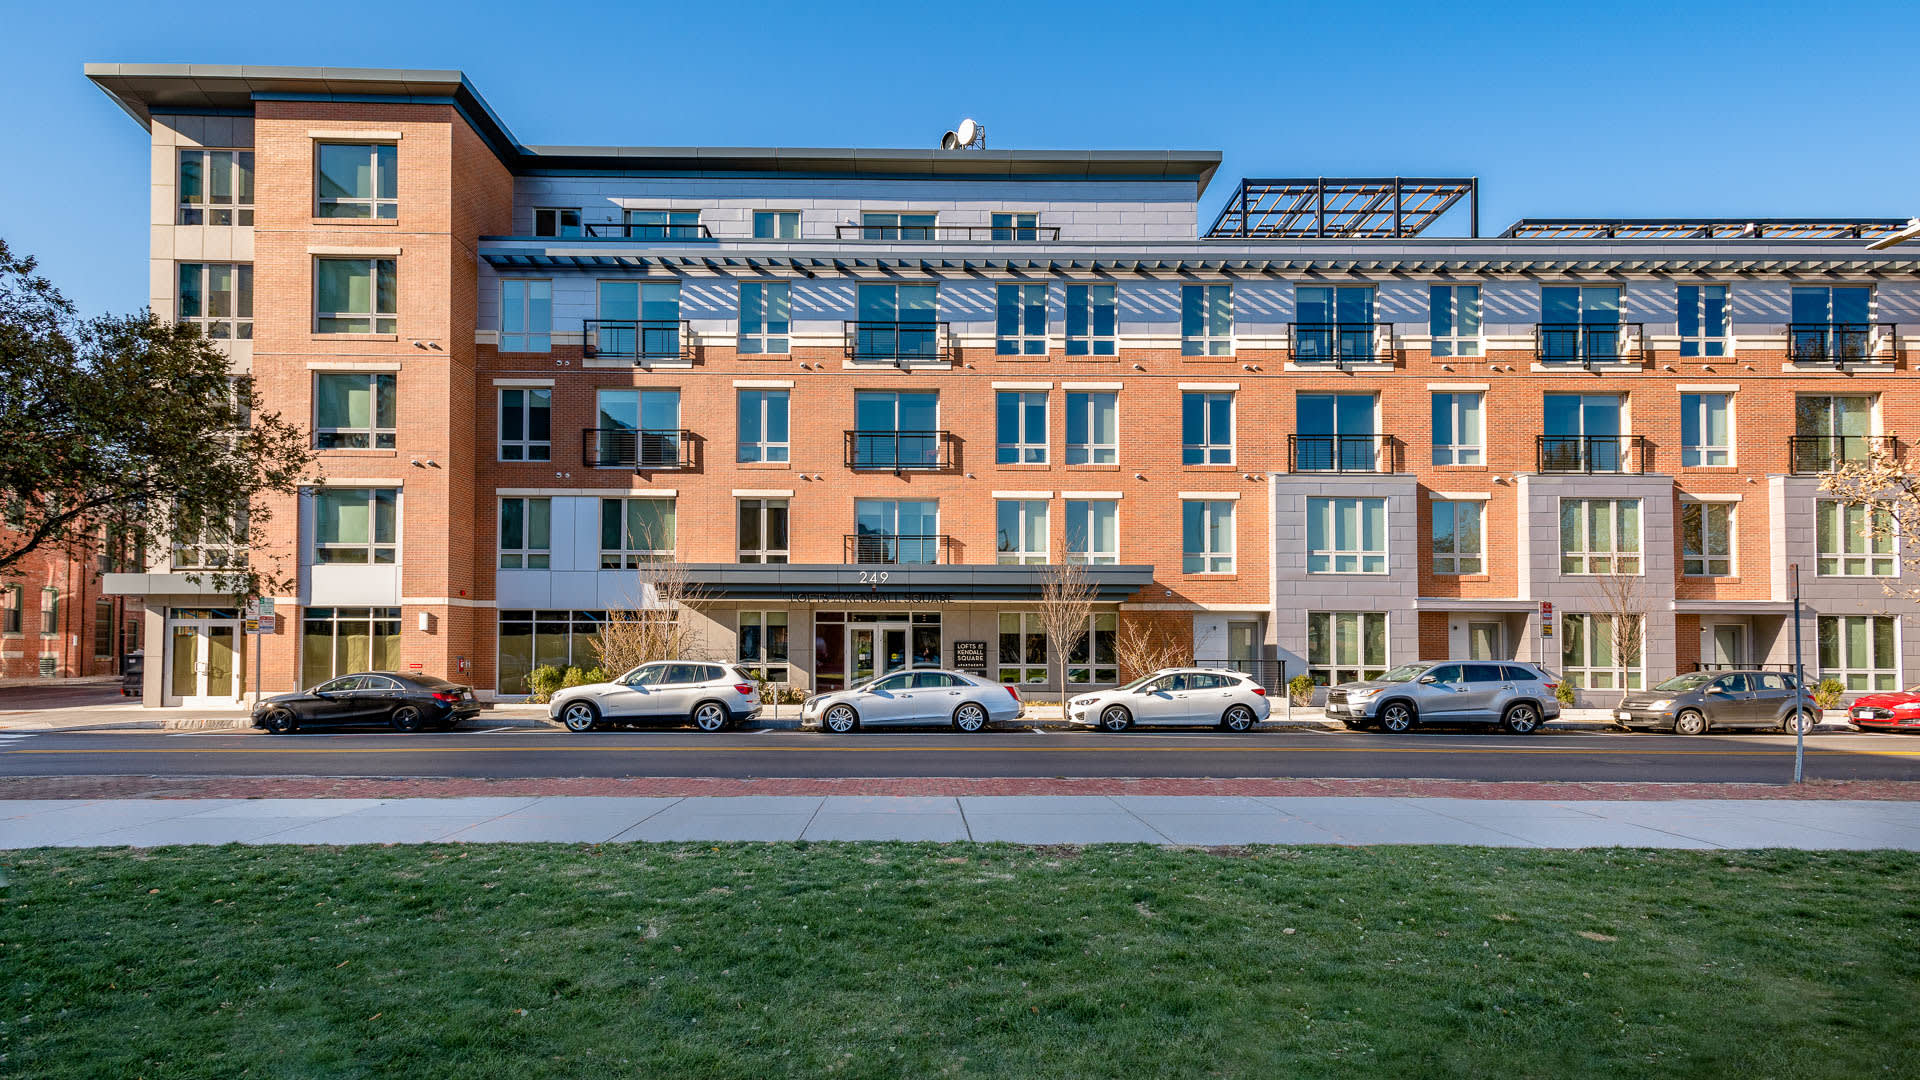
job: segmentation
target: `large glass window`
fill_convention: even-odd
[[[700,239],[706,234],[700,225],[700,213],[696,210],[630,210],[625,211],[626,234],[631,239]]]
[[[870,240],[929,240],[934,238],[936,226],[936,213],[865,212],[862,216],[863,238]]]
[[[1088,685],[1113,684],[1119,681],[1116,645],[1117,637],[1117,614],[1112,612],[1098,612],[1090,615],[1088,632],[1069,651],[1066,661],[1066,680],[1069,684]]]
[[[1682,538],[1682,574],[1689,576],[1723,577],[1732,575],[1732,525],[1734,505],[1726,502],[1703,502],[1684,500],[1680,504],[1680,523]]]
[[[600,390],[597,395],[598,463],[603,466],[614,465],[660,468],[671,468],[680,464],[683,439],[680,426],[680,393],[678,389]]]
[[[1065,288],[1065,354],[1069,356],[1117,356],[1117,288],[1113,285],[1068,284]]]
[[[503,498],[500,503],[499,567],[503,569],[551,569],[551,500],[547,498]]]
[[[800,211],[754,211],[752,219],[753,237],[757,239],[797,239],[800,235]]]
[[[1048,502],[1044,500],[998,500],[996,506],[996,561],[1000,564],[1044,564],[1048,562]]]
[[[397,217],[397,147],[390,144],[360,144],[322,143],[317,145],[318,216],[322,218],[393,219]]]
[[[1850,615],[1846,616],[1819,616],[1817,620],[1818,657],[1821,678],[1837,678],[1851,691],[1892,691],[1900,687],[1894,617],[1881,615]]]
[[[682,358],[680,281],[600,281],[597,294],[598,316],[590,341],[597,355],[607,358],[673,360]]]
[[[1894,525],[1891,513],[1885,506],[1871,506],[1824,499],[1816,503],[1817,573],[1823,576],[1862,576],[1889,577],[1895,575]]]
[[[1560,502],[1561,573],[1571,575],[1641,574],[1641,503],[1639,499],[1590,499],[1562,498]]]
[[[1868,462],[1874,448],[1874,397],[1867,395],[1800,395],[1795,400],[1795,429],[1793,443],[1793,471],[1805,473],[1832,471],[1844,464]]]
[[[855,502],[856,516],[855,563],[932,564],[939,562],[940,546],[938,503],[934,500],[878,500],[860,499]]]
[[[321,258],[316,260],[316,326],[319,333],[394,334],[397,328],[396,260],[390,258],[372,259]]]
[[[741,355],[759,355],[788,354],[790,350],[791,316],[790,282],[780,281],[753,282],[741,282],[739,294],[740,316],[737,350]]]
[[[500,612],[498,647],[497,688],[500,694],[516,695],[530,693],[525,677],[538,666],[593,668],[601,663],[599,649],[600,635],[607,618],[605,611],[542,611],[506,609]]]
[[[676,549],[676,508],[673,498],[642,497],[638,498],[607,498],[601,500],[601,569],[637,568],[648,562],[672,560]]]
[[[325,372],[314,375],[314,414],[315,446],[324,449],[393,449],[396,445],[396,376],[392,373]]]
[[[1375,358],[1374,287],[1366,286],[1301,286],[1296,289],[1296,323],[1293,328],[1292,357],[1296,362],[1311,363],[1345,360],[1369,360]]]
[[[1677,294],[1680,355],[1684,357],[1721,357],[1727,355],[1728,339],[1728,287],[1724,285],[1689,285],[1678,285]]]
[[[1621,438],[1624,421],[1622,399],[1619,395],[1549,394],[1543,395],[1543,435],[1540,446],[1541,465],[1545,471],[1619,472],[1626,463],[1625,439]]]
[[[1387,573],[1386,522],[1386,500],[1382,498],[1308,498],[1307,503],[1307,572],[1312,573]]]
[[[1098,564],[1118,564],[1117,524],[1117,501],[1108,499],[1067,499],[1065,503],[1065,561],[1073,563]]]
[[[738,624],[736,658],[739,668],[755,681],[782,684],[790,682],[788,616],[786,611],[740,611]]]
[[[1001,464],[1045,464],[1048,460],[1048,394],[1043,391],[998,391],[996,395],[996,463]]]
[[[1066,465],[1117,464],[1117,394],[1112,392],[1069,392],[1066,396]]]
[[[177,268],[178,279],[177,322],[199,326],[204,336],[214,340],[251,340],[253,324],[253,266],[247,263],[229,264],[180,263]]]
[[[577,237],[583,235],[582,216],[578,208],[534,208],[534,237]]]
[[[997,285],[996,355],[1046,356],[1048,350],[1047,323],[1047,284],[1008,284]]]
[[[500,391],[500,425],[498,454],[501,461],[545,462],[551,459],[551,408],[552,390],[548,388],[502,387]]]
[[[1790,359],[1826,363],[1867,360],[1872,354],[1875,343],[1871,337],[1872,288],[1868,286],[1793,286],[1791,296],[1791,320],[1788,345]]]
[[[1183,572],[1188,574],[1211,573],[1233,573],[1235,568],[1234,502],[1223,500],[1182,500],[1183,547]]]
[[[503,279],[502,284],[502,304],[500,322],[499,351],[505,353],[543,353],[551,351],[552,282],[548,280]]]
[[[320,608],[316,607],[303,610],[301,622],[301,681],[309,687],[339,676],[365,671],[393,671],[399,668],[401,608],[395,607],[364,607]]]
[[[1308,674],[1316,685],[1334,685],[1374,678],[1388,669],[1387,614],[1374,612],[1309,612],[1308,617]]]
[[[246,150],[196,149],[180,150],[179,157],[177,225],[250,226],[254,224],[254,154]]]
[[[1433,465],[1481,465],[1484,461],[1483,394],[1475,392],[1434,393],[1432,399]]]
[[[1189,392],[1182,392],[1182,433],[1183,465],[1231,465],[1234,460],[1234,395],[1229,392]]]
[[[1725,466],[1731,464],[1731,395],[1723,393],[1681,394],[1682,416],[1682,466]]]
[[[1297,418],[1292,467],[1295,472],[1331,471],[1370,472],[1378,468],[1381,441],[1377,432],[1376,403],[1372,394],[1336,394],[1304,393],[1296,397]]]
[[[1643,685],[1638,654],[1645,651],[1640,646],[1644,635],[1643,617],[1638,615],[1627,616],[1631,623],[1617,641],[1614,631],[1614,615],[1601,613],[1567,613],[1562,620],[1562,677],[1569,686],[1599,690],[1619,688],[1620,673],[1615,668],[1621,664],[1620,654],[1624,651],[1626,689],[1636,689]],[[1630,643],[1635,647],[1623,650],[1619,647]]]
[[[790,393],[786,390],[743,389],[738,392],[737,415],[737,462],[786,462],[790,460],[789,419]]]
[[[391,564],[397,561],[398,502],[399,488],[317,488],[312,499],[315,517],[313,562],[317,564]]]
[[[1618,357],[1621,351],[1621,289],[1616,286],[1544,286],[1541,291],[1542,315],[1540,330],[1540,357],[1543,363],[1607,361]]]
[[[789,503],[784,499],[746,498],[738,501],[738,558],[739,563],[786,564],[790,557],[789,520]]]
[[[1044,684],[1048,679],[1048,646],[1043,622],[1039,613],[1000,613],[999,618],[998,665],[997,680],[1009,684]]]
[[[877,391],[857,391],[855,397],[855,431],[854,464],[861,468],[931,468],[941,464],[942,442],[938,429],[938,397],[934,391],[893,392]]]
[[[1031,242],[1036,241],[1039,219],[1039,214],[1035,212],[995,212],[991,214],[992,239],[996,241]]]
[[[1435,285],[1430,288],[1430,312],[1431,356],[1436,357],[1469,357],[1481,355],[1480,328],[1481,324],[1480,287],[1476,285]]]
[[[1485,573],[1483,515],[1484,503],[1477,500],[1433,500],[1432,505],[1432,545],[1433,574],[1438,575],[1476,575]]]
[[[1182,355],[1231,355],[1233,351],[1234,314],[1231,284],[1182,286]]]
[[[936,318],[938,305],[937,286],[932,284],[860,284],[858,288],[858,320],[854,345],[856,359],[891,360],[933,360],[939,357],[939,336]]]

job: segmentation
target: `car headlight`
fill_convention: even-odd
[[[1347,692],[1347,697],[1349,701],[1365,700],[1374,696],[1382,691],[1378,688],[1362,688],[1353,690]]]
[[[1673,699],[1659,699],[1650,703],[1647,708],[1654,711],[1663,710],[1673,705]]]
[[[1084,698],[1076,699],[1071,704],[1078,706],[1090,706],[1096,704],[1099,699],[1095,697],[1088,697]]]

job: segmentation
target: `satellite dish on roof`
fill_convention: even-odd
[[[942,136],[940,145],[942,149],[949,150],[954,150],[960,148],[961,144],[956,131],[949,130]]]
[[[967,118],[960,123],[955,132],[958,145],[964,147],[971,146],[975,141],[979,133],[979,127],[973,119]]]

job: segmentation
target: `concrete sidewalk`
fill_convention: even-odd
[[[179,844],[349,844],[459,842],[780,841],[998,841],[1027,844],[1141,843],[1166,845],[1443,844],[1541,848],[1628,847],[1669,848],[1920,849],[1920,803],[1880,801],[1789,802],[1772,800],[1544,801],[1371,797],[1118,796],[750,796],[742,797],[501,797],[393,799],[0,800],[0,849],[46,846],[157,846]]]

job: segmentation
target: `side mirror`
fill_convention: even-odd
[[[1430,675],[1422,675],[1418,680],[1418,684],[1433,684],[1437,682],[1436,676]]]

